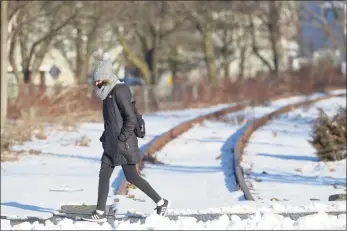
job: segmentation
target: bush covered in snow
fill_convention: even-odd
[[[313,132],[312,137],[313,139],[309,141],[315,148],[317,150],[316,155],[323,161],[336,161],[341,160],[346,158],[346,139],[347,135],[346,126],[346,108],[340,107],[338,111],[334,116],[330,118],[322,109],[319,109],[319,117],[314,121],[313,126]]]

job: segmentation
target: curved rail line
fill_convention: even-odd
[[[345,93],[341,94],[330,94],[315,99],[288,105],[261,117],[250,123],[241,136],[240,136],[233,149],[234,155],[234,163],[235,175],[238,186],[243,192],[246,200],[254,200],[254,198],[250,192],[245,182],[241,165],[243,150],[250,137],[255,130],[266,124],[270,120],[278,116],[289,112],[299,107],[306,106],[325,99],[346,95]],[[260,105],[260,102],[246,102],[241,104],[225,108],[184,122],[166,132],[162,135],[151,142],[143,153],[141,163],[136,167],[139,173],[144,167],[145,160],[154,163],[158,163],[155,157],[155,153],[162,149],[165,145],[193,127],[194,124],[197,124],[209,119],[217,119],[228,114],[242,110],[249,106],[253,106]],[[130,184],[123,178],[116,191],[116,195],[127,195]],[[272,97],[272,100],[284,99],[292,96],[285,95],[287,96],[280,96]]]
[[[137,167],[137,171],[140,172],[144,167],[145,160],[154,163],[158,163],[155,157],[155,153],[161,150],[168,143],[190,129],[194,125],[202,122],[208,119],[217,119],[228,114],[242,110],[249,106],[256,106],[261,104],[261,102],[247,102],[229,107],[186,121],[171,129],[152,141],[142,153],[142,159],[140,163]],[[331,94],[314,99],[285,106],[254,121],[247,127],[242,135],[241,135],[234,148],[234,164],[236,180],[238,185],[243,192],[246,200],[254,200],[254,199],[245,183],[242,169],[239,162],[242,160],[242,155],[245,145],[253,132],[260,127],[268,122],[272,118],[288,112],[302,106],[308,105],[318,101],[346,94],[343,94]],[[116,191],[116,195],[127,195],[130,184],[123,178]],[[277,96],[271,97],[271,101],[293,97],[286,95]]]
[[[242,161],[243,152],[246,145],[252,134],[258,129],[264,125],[271,120],[283,114],[287,113],[296,109],[300,107],[307,106],[322,100],[328,99],[333,97],[346,96],[346,92],[342,94],[331,94],[314,99],[285,106],[275,111],[261,117],[250,123],[248,127],[244,131],[237,142],[234,148],[234,157],[235,171],[237,183],[240,187],[244,194],[246,200],[255,200],[247,186],[244,177],[242,169],[240,165],[240,161]]]

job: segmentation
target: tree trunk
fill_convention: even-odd
[[[87,77],[89,69],[89,64],[92,53],[92,48],[91,43],[92,43],[89,39],[87,46],[86,51],[87,49],[85,56],[81,61],[82,61],[82,64],[80,68],[80,71],[78,75],[78,83],[83,84],[87,83]]]
[[[159,81],[159,77],[158,62],[158,56],[157,52],[158,53],[156,48],[154,48],[152,54],[152,66],[151,70],[152,74],[152,79],[151,84],[153,85],[157,85]]]
[[[246,47],[242,47],[241,50],[240,56],[239,67],[239,79],[237,80],[242,80],[244,77],[245,64],[246,56],[245,58],[246,54]]]
[[[19,50],[21,54],[21,62],[20,64],[22,68],[21,72],[22,72],[23,83],[27,84],[28,83],[28,79],[30,79],[29,73],[29,69],[28,58],[27,58],[29,55],[27,44],[26,42],[28,38],[25,33],[21,30],[19,32],[19,36],[17,37],[20,43],[20,48]]]
[[[273,65],[274,67],[272,71],[276,76],[278,76],[279,66],[279,53],[278,49],[279,31],[279,10],[277,5],[276,7],[276,2],[270,1],[269,4],[270,13],[268,17],[268,24],[267,26],[270,38],[271,47],[272,53]]]
[[[37,75],[41,76],[41,73],[40,68],[44,59],[45,55],[48,53],[50,42],[48,41],[44,43],[43,43],[39,50],[33,58],[31,73],[31,76],[37,76]],[[45,85],[46,84],[44,80],[44,83],[41,83]],[[40,78],[41,80],[41,77]]]
[[[156,48],[152,48],[147,51],[146,50],[145,57],[147,58],[145,58],[147,65],[149,68],[151,74],[150,83],[150,84],[155,85],[157,85],[159,80],[158,65],[158,59],[157,52]]]
[[[152,63],[151,70],[153,79],[152,80],[152,85],[157,85],[159,81],[159,77],[158,62],[158,48],[160,44],[160,32],[156,31],[155,35],[154,36],[153,42],[152,55]]]
[[[204,36],[204,45],[205,61],[207,66],[208,78],[209,80],[213,85],[216,84],[217,80],[217,75],[215,62],[214,45],[213,39],[212,35],[213,31],[212,27],[210,23],[208,23],[205,25]]]
[[[152,85],[154,80],[153,71],[153,55],[154,49],[152,48],[148,49],[147,49],[142,52],[144,52],[143,54],[145,58],[145,61],[149,69],[151,75],[150,76],[150,82]]]
[[[82,39],[82,32],[80,28],[77,28],[77,36],[75,41],[76,51],[76,62],[75,77],[77,81],[75,82],[80,82],[80,78],[82,70],[83,62],[83,45],[84,41]]]
[[[25,83],[31,84],[32,82],[32,77],[34,77],[40,74],[40,67],[46,54],[47,54],[49,46],[48,42],[47,44],[43,44],[43,46],[39,52],[38,51],[34,57],[32,57],[31,61],[32,64],[30,69],[29,66],[31,65],[27,64],[31,62],[30,61],[25,62],[24,68],[23,71],[24,69],[23,75],[24,73],[24,79]]]
[[[277,42],[275,38],[273,37],[275,36],[270,35],[271,37],[271,46],[273,61],[274,69],[273,67],[272,73],[273,73],[277,76],[278,76],[279,68],[279,54],[277,46]]]
[[[173,81],[177,76],[178,70],[178,63],[174,60],[170,60],[169,58],[169,66],[171,73]],[[174,55],[176,56],[175,52]]]
[[[230,76],[230,59],[229,57],[234,54],[233,53],[229,48],[230,44],[234,43],[233,42],[233,39],[228,38],[228,32],[229,28],[224,28],[222,32],[222,42],[221,53],[223,58],[222,67],[225,81],[226,80],[228,80]]]
[[[46,79],[45,72],[39,72],[40,74],[40,87],[43,89],[45,89],[46,85]]]
[[[29,65],[27,60],[25,61],[23,61],[23,69],[22,71],[25,85],[26,84],[31,84],[31,73]]]
[[[133,65],[139,69],[141,73],[144,80],[147,84],[150,83],[151,79],[151,72],[146,62],[145,62],[134,53],[131,51],[124,37],[116,30],[116,35],[119,42],[122,47],[128,61],[130,61]]]
[[[10,41],[9,54],[9,60],[12,67],[13,72],[17,82],[17,84],[19,84],[23,83],[23,80],[21,76],[20,72],[17,67],[17,65],[15,59],[15,53],[17,42],[17,34],[18,36],[17,30],[12,36],[11,43]]]
[[[150,100],[152,104],[151,107],[152,110],[156,110],[159,108],[159,104],[158,100],[156,96],[156,90],[155,86],[157,85],[158,81],[157,61],[156,54],[156,50],[155,48],[151,48],[148,52],[147,50],[146,58],[146,62],[150,70],[151,77],[150,82],[150,83],[152,86],[150,89],[149,95],[148,95]]]
[[[84,55],[84,57],[80,57],[82,62],[80,67],[80,71],[78,75],[78,81],[80,84],[84,84],[87,83],[88,79],[87,76],[89,71],[90,61],[93,51],[94,45],[96,41],[97,31],[96,29],[98,25],[98,23],[95,23],[94,28],[91,33],[88,34],[88,38],[86,46],[86,52]]]
[[[88,79],[87,77],[89,68],[89,64],[90,56],[92,55],[86,55],[85,59],[83,60],[83,64],[81,68],[80,72],[78,76],[78,82],[79,84],[83,84],[87,83]]]
[[[229,59],[225,59],[223,63],[224,76],[225,80],[228,80],[230,76],[229,77],[230,67],[228,60]]]
[[[8,60],[7,53],[7,36],[8,28],[7,15],[8,1],[1,1],[1,54],[1,133],[2,133],[7,116],[7,105],[8,95],[7,88],[8,90],[7,67],[7,58]]]
[[[230,70],[229,65],[230,67],[229,56],[228,46],[229,44],[225,41],[223,41],[223,45],[221,49],[221,55],[223,59],[221,66],[219,69],[223,70],[224,79],[227,80],[230,76],[229,77]]]
[[[252,45],[252,50],[255,55],[261,60],[264,65],[268,68],[269,72],[273,72],[273,69],[270,63],[266,58],[262,56],[259,50],[259,48],[256,42],[256,38],[254,24],[252,16],[249,16],[250,24],[250,30]]]
[[[159,78],[158,67],[158,48],[160,41],[160,35],[158,31],[153,30],[151,34],[151,37],[145,37],[139,33],[139,37],[141,44],[143,55],[145,57],[145,61],[149,69],[150,73],[150,84],[153,85],[157,85],[158,83]]]

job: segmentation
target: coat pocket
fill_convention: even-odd
[[[118,146],[121,151],[121,152],[125,153],[123,152],[127,153],[127,151],[131,148],[128,143],[129,142],[123,142],[118,140]]]
[[[134,158],[132,157],[138,152],[138,148],[137,145],[130,145],[130,142],[123,142],[118,140],[118,148],[120,149],[118,149],[122,155],[130,158]]]
[[[120,154],[129,162],[131,162],[133,158],[132,155],[132,151],[131,153],[130,148],[127,142],[123,142],[118,140],[118,150],[119,154]]]

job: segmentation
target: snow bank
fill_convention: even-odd
[[[131,223],[128,221],[114,221],[114,227],[107,223],[100,224],[89,222],[73,222],[72,220],[66,219],[61,221],[56,225],[49,221],[44,224],[24,222],[20,224],[11,226],[9,220],[1,220],[1,230],[7,229],[18,230],[84,230],[155,230],[186,230],[190,229],[201,230],[257,230],[281,230],[296,229],[300,230],[315,229],[323,229],[346,230],[346,214],[335,216],[322,212],[300,218],[296,221],[280,215],[272,213],[266,213],[262,214],[258,212],[255,215],[243,220],[238,216],[234,215],[230,217],[226,215],[222,215],[217,219],[205,222],[197,221],[197,219],[193,217],[180,217],[176,220],[171,220],[167,217],[161,217],[155,214],[147,217],[144,224],[139,223]]]
[[[261,214],[259,212],[247,219],[242,220],[239,216],[233,215],[230,219],[227,215],[223,215],[218,219],[205,222],[198,222],[194,217],[179,217],[178,220],[171,220],[154,214],[147,218],[144,224],[124,222],[115,221],[115,230],[137,230],[141,229],[152,230],[161,230],[165,229],[182,230],[194,229],[197,230],[246,230],[253,229],[264,230],[275,229],[273,230],[284,229],[341,229],[341,230],[346,228],[346,215],[332,216],[325,213],[321,213],[301,218],[296,221],[284,217],[280,215],[271,213]]]

